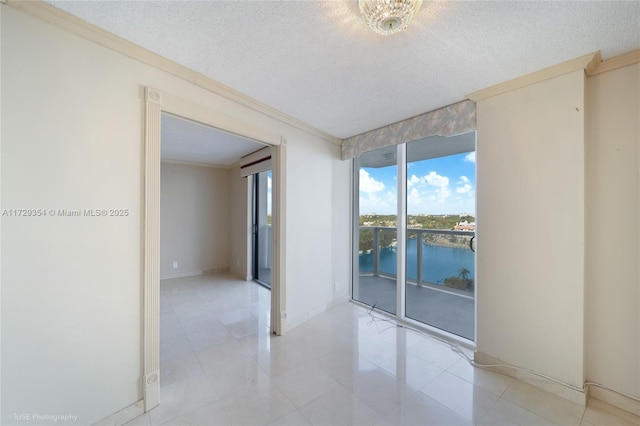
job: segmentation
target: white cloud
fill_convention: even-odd
[[[429,174],[420,179],[428,186],[434,187],[436,189],[425,189],[424,193],[429,201],[439,203],[441,204],[446,202],[447,198],[451,197],[451,189],[449,189],[449,178],[445,176],[442,176],[432,170]]]
[[[407,180],[408,195],[407,199],[408,203],[409,214],[426,212],[432,210],[434,204],[444,204],[451,195],[451,190],[449,187],[449,178],[441,175],[434,171],[430,171],[427,175],[420,177],[413,175]]]
[[[451,192],[448,186],[444,186],[439,188],[437,197],[437,201],[440,203],[444,203],[449,196],[450,198]]]
[[[434,186],[441,188],[443,188],[448,187],[449,183],[449,181],[448,177],[439,175],[436,172],[432,171],[429,174],[424,177],[425,180],[429,185]]]
[[[476,152],[474,151],[469,153],[464,157],[464,161],[475,163],[476,163]]]
[[[407,184],[408,187],[411,187],[415,185],[420,183],[424,183],[424,180],[420,178],[419,178],[414,174],[408,179]]]
[[[472,188],[472,186],[468,184],[463,184],[465,185],[456,188],[456,192],[460,194],[466,194],[471,192]]]
[[[272,189],[272,180],[271,176],[267,176],[267,188],[268,190]]]
[[[387,202],[397,205],[397,197],[395,193],[390,191],[389,190],[386,194],[386,198]]]
[[[396,194],[388,190],[386,193],[379,193],[373,192],[367,193],[361,192],[359,199],[359,207],[361,214],[363,213],[394,214],[397,210],[397,199]]]
[[[463,175],[464,176],[460,176],[460,178],[457,183],[456,192],[456,193],[466,195],[470,197],[474,197],[473,185],[472,187],[470,179]]]
[[[456,193],[461,194],[468,194],[472,195],[472,192],[473,188],[468,177],[464,176],[460,176],[460,178],[458,182],[457,181]]]
[[[408,193],[407,198],[407,202],[409,206],[417,206],[424,202],[424,200],[421,195],[419,191],[415,188],[412,188]]]
[[[460,176],[456,179],[439,174],[435,171],[431,171],[425,175],[413,174],[408,173],[407,184],[407,210],[409,214],[456,214],[462,212],[475,212],[475,188],[472,180],[465,176]],[[388,186],[370,176],[366,171],[360,170],[361,189],[359,199],[360,201],[360,213],[394,214],[397,209],[397,197],[395,193],[395,186],[391,184]]]
[[[367,171],[363,169],[360,169],[359,177],[360,189],[361,192],[370,193],[379,192],[385,190],[385,185],[381,182],[374,179],[376,178],[371,177]]]
[[[434,171],[430,171],[429,174],[418,178],[415,174],[410,177],[407,182],[407,187],[424,187],[428,185],[439,188],[449,187],[449,178],[445,176],[441,176]]]

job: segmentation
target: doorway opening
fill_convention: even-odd
[[[221,113],[149,88],[145,88],[145,161],[144,198],[144,243],[143,336],[143,374],[142,378],[145,412],[160,404],[160,339],[160,316],[163,303],[160,290],[161,265],[163,261],[161,257],[160,223],[161,175],[162,149],[161,136],[169,134],[162,126],[163,119],[174,118],[179,121],[197,125],[195,133],[213,129],[221,135],[235,138],[235,142],[225,144],[225,148],[237,148],[240,140],[248,141],[253,145],[249,152],[268,145],[273,153],[273,235],[271,292],[267,292],[261,287],[252,283],[254,288],[261,289],[266,296],[263,305],[270,306],[259,324],[255,324],[263,333],[280,335],[281,331],[280,300],[280,289],[284,287],[281,270],[285,268],[286,261],[283,257],[284,247],[275,243],[285,240],[280,218],[285,215],[284,197],[280,196],[284,183],[284,160],[287,151],[283,138]],[[227,191],[236,195],[239,207],[234,211],[240,230],[236,239],[230,240],[238,243],[234,253],[239,253],[237,259],[223,254],[220,266],[213,266],[214,272],[225,272],[229,270],[246,279],[251,275],[249,263],[250,256],[250,224],[251,206],[249,199],[251,187],[247,179],[242,179],[236,163],[225,170],[229,176],[234,175],[235,187]],[[231,333],[234,337],[253,332],[253,324],[243,324],[234,327]],[[194,311],[190,307],[183,310],[184,322],[194,319],[197,324],[201,318],[189,318]],[[196,160],[190,160],[206,168],[204,156],[196,154]],[[228,198],[223,196],[217,199],[218,204],[227,205]],[[177,269],[186,263],[172,261],[171,268]],[[235,316],[229,313],[229,318],[220,319],[221,324],[234,320]],[[176,274],[190,275],[190,271],[177,271]],[[174,159],[176,165],[188,160]],[[203,301],[198,294],[192,302]],[[188,214],[194,210],[187,207],[183,213]],[[236,161],[243,154],[235,153]],[[227,227],[226,232],[233,234],[232,230]],[[185,144],[183,139],[178,145]],[[213,150],[217,154],[221,153],[217,150]]]

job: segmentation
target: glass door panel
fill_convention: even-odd
[[[459,152],[449,156],[450,147],[443,143],[437,150],[432,147],[439,142],[426,139],[407,143],[407,225],[405,303],[405,316],[474,341],[475,300],[475,253],[470,249],[475,233],[475,152]],[[466,148],[476,149],[473,144]]]
[[[357,273],[354,273],[353,286],[353,299],[395,315],[397,308],[397,288],[396,281],[397,259],[397,173],[396,146],[366,153],[356,160],[356,177],[357,187],[358,225],[354,237],[354,245],[357,249]]]
[[[254,175],[254,188],[255,192],[254,203],[254,275],[256,281],[271,289],[271,253],[272,243],[271,210],[271,170],[267,170]]]

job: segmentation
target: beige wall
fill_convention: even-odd
[[[585,307],[586,379],[611,387],[636,396],[640,396],[640,249],[639,245],[640,201],[640,64],[587,78],[586,115],[587,130],[586,147],[586,277],[585,281],[586,303]]]
[[[175,164],[163,162],[161,168],[161,222],[160,273],[161,279],[195,275],[229,268],[229,247],[230,205],[229,170],[220,168]],[[173,261],[178,261],[178,268],[173,268]]]
[[[584,381],[590,381],[640,397],[640,247],[638,242],[640,207],[640,66],[638,64],[585,79],[580,71],[478,102],[478,351],[521,367],[537,371],[581,388]]]
[[[534,370],[581,388],[584,376],[584,164],[584,72],[578,71],[477,102],[477,218],[478,222],[477,281],[477,348],[479,352],[515,365]]]
[[[332,247],[333,194],[331,178],[349,182],[348,170],[332,166],[339,161],[339,150],[327,141],[256,112],[171,75],[107,49],[17,11],[0,4],[2,40],[2,166],[2,207],[8,209],[28,208],[83,209],[107,208],[129,209],[129,216],[100,218],[80,217],[2,218],[2,268],[0,278],[2,289],[2,413],[72,413],[78,416],[77,424],[91,424],[141,399],[142,343],[144,196],[144,87],[148,86],[286,138],[288,145],[285,167],[291,190],[286,199],[287,269],[282,273],[287,284],[284,295],[285,307],[298,318],[308,317],[332,303],[332,260],[351,256],[347,246]],[[347,282],[349,278],[343,271],[339,281]],[[347,197],[336,206],[349,205]]]
[[[80,217],[2,218],[2,396],[3,421],[6,413],[74,414],[78,416],[77,424],[89,424],[140,399],[141,356],[142,199],[142,134],[141,67],[132,66],[124,58],[36,21],[2,5],[1,38],[12,42],[2,44],[2,208],[69,209],[125,209],[129,215],[121,217]]]

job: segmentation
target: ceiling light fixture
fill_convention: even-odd
[[[383,35],[390,35],[405,30],[408,26],[413,17],[418,12],[423,0],[359,0],[359,5],[360,11],[370,28],[377,33]]]

